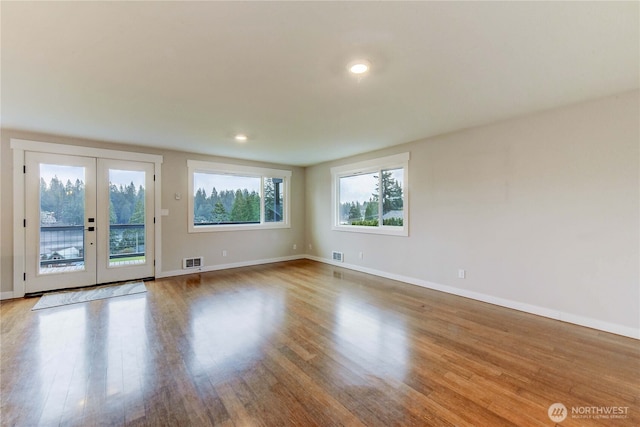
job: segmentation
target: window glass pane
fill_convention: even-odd
[[[256,177],[195,172],[193,176],[194,218],[194,226],[224,224],[247,224],[260,223],[260,178]]]
[[[397,169],[392,169],[382,170],[382,225],[402,227],[404,220],[404,192],[403,188],[404,180],[404,169],[401,168]]]
[[[403,202],[403,188],[404,172],[403,168],[382,170],[381,176],[382,190],[382,211],[383,225],[388,226],[403,226],[404,209]]]
[[[284,220],[283,215],[283,206],[284,180],[281,178],[264,178],[264,218],[265,222],[281,222]]]
[[[331,168],[332,180],[335,196],[332,201],[333,219],[333,229],[347,232],[366,233],[401,236],[408,236],[408,226],[407,215],[410,202],[406,196],[408,189],[408,162],[411,154],[407,152],[394,155]]]
[[[378,173],[368,173],[364,174],[342,177],[339,178],[339,225],[345,225],[372,226],[378,226],[378,181]]]

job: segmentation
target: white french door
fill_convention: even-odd
[[[29,293],[150,277],[154,275],[154,163],[148,163],[26,151],[25,156],[25,240],[26,269],[25,292]]]
[[[96,235],[95,231],[96,207],[95,158],[60,155],[45,153],[25,152],[26,262],[26,293],[41,291],[90,285],[96,283]]]
[[[154,165],[150,163],[119,160],[97,159],[97,180],[98,184],[97,199],[98,212],[97,217],[100,222],[97,228],[98,249],[97,262],[97,283],[105,283],[150,277],[154,276]]]

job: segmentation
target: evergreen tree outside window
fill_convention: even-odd
[[[265,222],[279,222],[283,221],[284,185],[284,178],[264,178],[264,198]]]
[[[236,165],[213,163],[188,160],[190,197],[189,202],[189,213],[190,217],[189,232],[241,230],[259,228],[276,228],[289,227],[288,214],[288,188],[291,172],[287,171]]]
[[[332,168],[333,186],[334,221],[333,230],[408,236],[408,170],[409,152],[378,159]]]
[[[339,177],[340,211],[339,223],[342,225],[363,225],[367,223],[373,224],[377,219],[378,205],[378,201],[373,199],[374,195],[377,191],[378,179],[375,172],[350,175]]]

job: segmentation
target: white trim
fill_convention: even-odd
[[[349,232],[384,235],[399,236],[404,237],[408,236],[408,230],[405,226],[401,229],[395,229],[390,226],[386,226],[382,227],[378,226],[365,226],[343,225],[334,225],[331,229],[335,231]]]
[[[25,195],[23,166],[25,163],[23,148],[14,148],[12,143],[13,153],[13,256],[13,294],[15,298],[25,297],[25,283],[23,274],[26,274],[25,253],[25,229],[23,225],[23,221],[25,217]]]
[[[290,182],[292,174],[291,170],[284,170],[233,164],[202,161],[187,159],[188,181],[188,233],[202,233],[228,231],[245,231],[271,229],[282,229],[291,227],[290,216]],[[260,190],[261,202],[260,213],[260,223],[242,224],[194,225],[194,174],[199,172],[223,175],[233,175],[254,177],[261,179]],[[264,188],[264,178],[282,178],[284,189],[283,199],[284,207],[284,221],[278,222],[264,222],[264,215],[263,194]]]
[[[30,151],[70,155],[92,157],[119,160],[127,160],[154,163],[159,164],[163,163],[163,156],[151,154],[135,152],[96,148],[81,146],[69,145],[17,139],[11,139],[11,148],[26,151]]]
[[[287,222],[275,223],[266,223],[268,222],[260,223],[238,224],[227,224],[203,225],[195,226],[190,221],[188,233],[204,233],[213,232],[236,231],[268,230],[269,229],[280,229],[291,228]],[[193,218],[193,214],[189,214],[189,218]]]
[[[155,224],[154,231],[155,235],[154,237],[155,241],[154,254],[154,275],[158,272],[162,270],[162,217],[162,186],[161,163],[154,162],[154,188],[155,192],[154,197],[154,214]]]
[[[381,164],[385,167],[403,166],[405,164],[410,160],[410,152],[407,152],[380,158],[377,158],[364,161],[337,166],[331,168],[331,173],[340,175],[345,174],[363,173],[377,170]]]
[[[25,187],[23,169],[25,162],[25,151],[30,151],[120,160],[128,160],[153,163],[155,176],[154,186],[155,190],[155,210],[154,215],[156,219],[155,230],[155,272],[161,271],[161,191],[161,165],[163,161],[162,155],[88,147],[18,139],[10,138],[10,147],[13,151],[13,225],[14,229],[13,236],[13,298],[25,297],[25,283],[23,276],[25,270],[25,234],[23,223],[25,216]]]
[[[305,255],[308,259],[369,274],[418,286],[487,303],[544,317],[594,329],[640,340],[640,329],[583,316],[502,298],[423,280],[351,264],[347,264],[329,259],[310,255]]]
[[[280,262],[297,260],[306,258],[306,255],[293,255],[289,256],[279,257],[274,258],[245,261],[234,263],[221,264],[192,269],[184,269],[162,272],[156,275],[156,279],[178,276],[184,275],[201,273],[235,268],[259,265]]]
[[[10,291],[6,291],[8,292],[0,292],[0,300],[3,300],[17,298],[14,296],[14,292]]]
[[[393,155],[330,168],[332,177],[331,192],[332,214],[332,230],[337,231],[399,236],[407,237],[409,234],[409,170],[410,151]],[[385,226],[382,223],[382,199],[379,200],[380,205],[379,210],[379,222],[378,226],[362,226],[344,225],[340,224],[340,208],[339,194],[340,178],[354,176],[368,173],[372,173],[395,168],[403,168],[403,227]]]
[[[290,178],[293,173],[289,170],[284,170],[259,167],[244,165],[240,165],[225,163],[201,161],[187,159],[187,167],[196,171],[220,173],[227,173],[232,175],[239,174],[245,176],[249,175],[259,177],[263,176],[276,177],[285,177]]]
[[[2,259],[3,261],[2,252],[2,217],[2,213],[3,209],[0,209],[0,287],[1,289],[2,279]],[[0,144],[0,168],[2,164],[2,147]],[[0,172],[0,190],[2,187],[2,176],[3,176]],[[2,292],[0,292],[0,301],[2,298]],[[1,196],[0,198],[0,204],[2,203]],[[11,290],[11,294],[13,293]]]

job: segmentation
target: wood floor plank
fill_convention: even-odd
[[[597,331],[308,260],[303,260],[175,277],[147,282],[147,293],[31,312],[35,299],[0,301],[0,426],[90,426],[95,425],[170,426],[554,426],[547,413],[550,404],[562,402],[570,412],[561,426],[640,426],[640,341]],[[626,407],[624,418],[576,417],[571,409]]]

